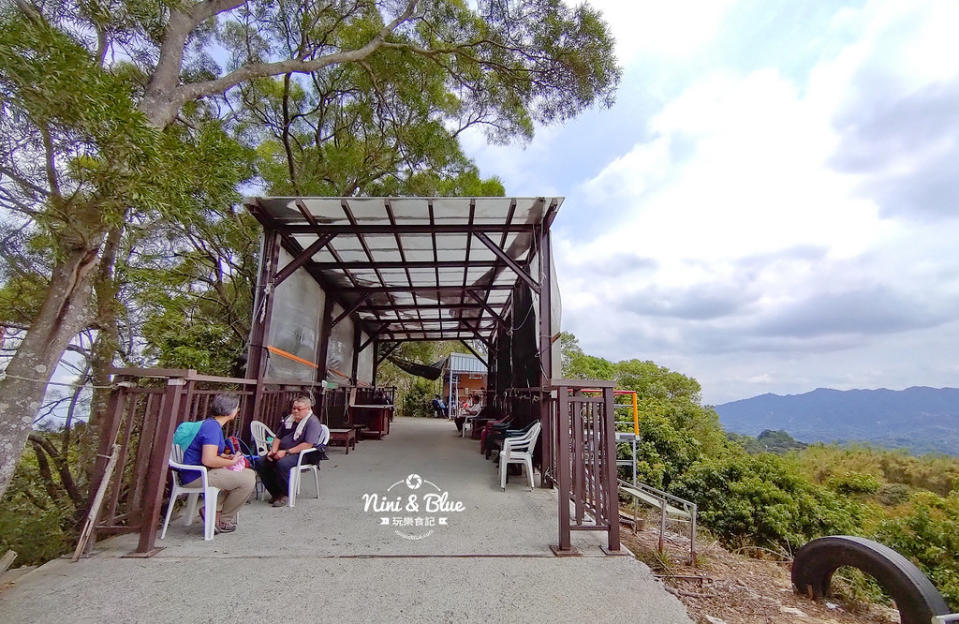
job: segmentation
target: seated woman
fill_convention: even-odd
[[[236,395],[219,394],[210,402],[210,415],[201,425],[196,435],[183,454],[183,463],[190,465],[202,465],[208,468],[208,484],[221,490],[217,502],[216,531],[220,533],[233,532],[236,528],[236,512],[249,498],[255,486],[256,477],[252,470],[243,468],[237,469],[245,457],[241,454],[234,455],[225,451],[226,447],[223,427],[238,415],[239,399]],[[182,470],[180,478],[186,487],[199,487],[201,475],[199,471]]]

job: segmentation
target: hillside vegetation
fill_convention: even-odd
[[[615,363],[584,353],[572,334],[562,334],[564,376],[575,378],[598,378],[615,380],[618,388],[635,390],[639,396],[641,445],[637,448],[639,479],[698,503],[702,524],[727,546],[755,545],[791,553],[812,538],[832,534],[858,535],[881,541],[913,560],[932,580],[955,611],[959,608],[959,459],[940,456],[915,457],[907,453],[863,447],[847,448],[819,443],[797,450],[778,448],[780,455],[757,448],[758,440],[726,435],[714,409],[702,405],[699,385],[696,380],[647,361],[629,360]],[[789,445],[780,432],[768,432],[765,439],[779,446]],[[620,457],[628,457],[628,447],[621,444]]]

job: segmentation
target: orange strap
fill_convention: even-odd
[[[316,369],[320,368],[316,364],[305,359],[283,350],[270,345],[268,345],[267,350],[271,353],[294,361],[311,367]]]

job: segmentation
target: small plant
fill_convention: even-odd
[[[830,588],[833,596],[842,601],[849,612],[857,613],[867,611],[870,603],[877,603],[889,606],[893,604],[892,600],[883,590],[874,578],[853,567],[845,566],[839,568],[834,572]]]

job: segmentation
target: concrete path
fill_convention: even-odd
[[[529,492],[524,477],[512,477],[505,493],[500,489],[494,465],[479,454],[477,441],[456,437],[453,425],[445,420],[397,418],[386,439],[361,441],[347,457],[341,448],[331,449],[320,473],[320,499],[314,498],[312,477],[304,473],[303,491],[294,508],[273,508],[260,500],[243,507],[238,531],[204,543],[199,520],[189,527],[172,523],[160,553],[151,559],[120,558],[135,547],[136,536],[121,536],[98,544],[96,556],[75,564],[59,559],[34,570],[0,595],[0,622],[144,622],[159,623],[284,621],[354,623],[379,622],[640,622],[652,624],[690,624],[683,606],[654,579],[646,566],[631,557],[606,557],[598,547],[606,542],[604,533],[574,532],[573,539],[582,557],[554,558],[548,546],[557,542],[556,492],[537,488]],[[401,500],[400,511],[373,511],[373,494],[379,502]],[[425,507],[429,499],[440,500],[445,492],[446,510],[432,512]]]

